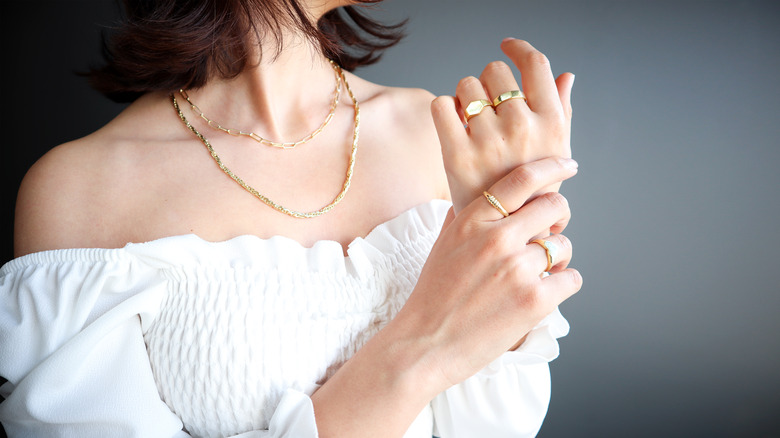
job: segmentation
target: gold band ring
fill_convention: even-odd
[[[502,93],[493,100],[493,107],[497,107],[501,104],[509,100],[514,99],[521,99],[527,102],[527,98],[523,92],[519,90],[513,90]]]
[[[508,217],[509,213],[507,211],[501,204],[496,197],[484,190],[483,194],[487,200],[491,205],[493,207],[501,213],[504,217]]]
[[[481,99],[472,101],[468,104],[464,110],[465,119],[468,121],[473,117],[480,114],[484,108],[488,107],[492,107],[491,102],[486,99]]]
[[[544,272],[549,272],[553,266],[556,260],[555,260],[558,254],[558,248],[553,242],[542,239],[537,239],[528,243],[533,243],[537,244],[541,246],[545,249],[547,258],[547,266]]]

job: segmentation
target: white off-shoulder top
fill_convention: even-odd
[[[148,437],[196,436],[203,437],[318,437],[310,395],[399,311],[411,292],[451,203],[431,200],[375,228],[367,237],[353,240],[345,257],[340,243],[322,240],[309,249],[284,236],[265,239],[247,235],[214,244],[194,235],[176,236],[116,249],[70,249],[39,252],[13,260],[0,268],[0,375],[9,380],[0,389],[5,400],[0,406],[0,418],[9,436]],[[420,414],[404,436],[408,438],[507,437],[534,436],[541,426],[551,396],[548,362],[558,356],[557,338],[569,332],[566,320],[556,311],[540,323],[517,351],[508,352],[474,376],[438,395]]]

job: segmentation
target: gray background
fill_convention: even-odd
[[[780,1],[650,1],[388,0],[381,6],[380,17],[410,17],[407,40],[388,52],[381,63],[358,72],[370,80],[390,85],[424,87],[437,94],[451,94],[460,77],[478,74],[488,61],[504,58],[497,45],[505,35],[527,39],[548,55],[556,73],[575,72],[573,146],[581,172],[563,188],[575,214],[567,232],[575,244],[574,264],[586,277],[582,292],[561,306],[573,329],[561,342],[562,356],[552,364],[553,397],[540,437],[780,436],[780,278],[777,265],[780,171]],[[110,24],[115,13],[111,1],[2,3],[3,97],[3,220],[10,220],[14,192],[25,169],[49,147],[97,129],[121,109],[90,90],[73,72],[97,61],[99,24]],[[10,227],[3,228],[3,262],[10,258]]]

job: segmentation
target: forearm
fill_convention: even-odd
[[[401,436],[428,402],[447,386],[431,379],[425,362],[426,352],[424,341],[414,336],[409,329],[397,321],[393,321],[344,364],[339,371],[311,396],[320,437],[395,437]]]

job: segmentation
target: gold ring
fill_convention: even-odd
[[[496,107],[505,102],[512,99],[521,99],[527,102],[527,98],[523,92],[519,90],[513,90],[502,93],[493,100],[493,106]]]
[[[547,266],[544,272],[549,272],[553,266],[556,258],[558,254],[558,248],[553,242],[542,239],[537,239],[528,243],[535,243],[541,246],[545,249],[547,257]]]
[[[480,114],[484,108],[489,107],[493,107],[489,100],[483,99],[472,101],[468,104],[464,110],[466,121],[468,121],[473,117]]]
[[[501,204],[496,197],[495,197],[486,191],[484,191],[483,194],[490,204],[497,210],[505,217],[509,217],[509,214],[506,210]]]

